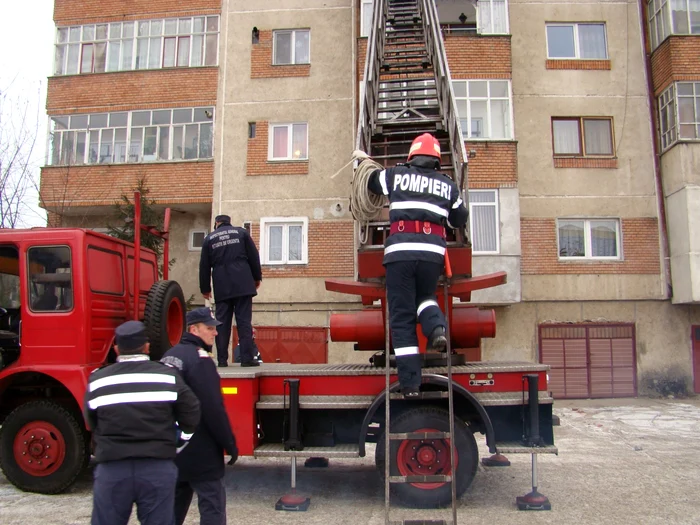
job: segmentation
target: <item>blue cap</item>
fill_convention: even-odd
[[[187,326],[195,324],[202,323],[208,326],[218,326],[222,324],[214,318],[213,314],[210,308],[205,307],[201,307],[189,311],[186,315],[186,322]]]
[[[115,329],[115,342],[121,351],[130,351],[135,350],[145,345],[148,341],[145,325],[139,321],[131,320],[122,324]]]

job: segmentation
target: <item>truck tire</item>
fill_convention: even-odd
[[[0,465],[7,479],[21,490],[45,494],[54,494],[62,492],[71,486],[86,467],[89,459],[88,439],[82,423],[77,416],[60,405],[50,401],[32,401],[19,406],[8,415],[0,429]]]
[[[451,474],[449,440],[405,440],[390,442],[391,464],[391,475],[430,475]],[[464,494],[474,479],[478,465],[478,448],[472,432],[462,420],[455,418],[456,446],[455,450],[456,474],[456,494],[458,499]],[[451,505],[451,487],[448,483],[392,483],[391,492],[404,506],[418,508],[433,508]],[[449,416],[446,410],[432,406],[421,406],[404,411],[391,422],[391,433],[449,431]],[[386,434],[384,430],[377,441],[375,456],[376,465],[383,480],[385,471],[385,443]]]
[[[182,289],[177,282],[169,280],[162,280],[154,283],[149,291],[145,307],[144,319],[150,344],[150,355],[152,360],[160,360],[166,351],[178,343],[185,329],[185,322],[186,306]]]

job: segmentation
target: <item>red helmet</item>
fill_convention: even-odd
[[[429,133],[425,133],[414,139],[409,151],[408,160],[417,155],[423,155],[435,157],[440,160],[441,154],[440,145],[438,140]]]

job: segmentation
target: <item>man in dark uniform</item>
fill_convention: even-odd
[[[236,461],[238,454],[235,438],[224,407],[219,375],[209,354],[217,334],[217,328],[221,323],[214,318],[210,309],[203,307],[188,312],[186,317],[187,329],[179,344],[167,351],[161,361],[179,370],[183,378],[199,399],[202,409],[201,420],[188,443],[177,456],[178,477],[175,500],[175,518],[178,525],[184,523],[194,492],[197,493],[201,525],[221,525],[226,523],[226,500],[224,482],[225,467],[224,462],[224,451],[231,456],[230,465]]]
[[[386,287],[389,306],[391,335],[397,361],[398,375],[404,397],[418,397],[421,380],[421,362],[416,331],[416,321],[420,322],[423,333],[428,339],[428,349],[444,351],[446,345],[445,318],[437,303],[435,293],[439,277],[443,271],[446,246],[445,227],[461,229],[467,222],[468,212],[455,182],[446,175],[439,172],[441,152],[438,140],[428,133],[416,137],[411,146],[407,163],[383,170],[376,170],[369,178],[368,187],[373,193],[386,196],[390,204],[390,234],[386,241],[383,262],[386,269]]]
[[[254,327],[252,330],[252,339],[253,351],[254,359],[262,364],[263,360],[260,352],[255,340],[256,338],[256,330]],[[240,350],[240,342],[234,349],[233,353],[234,359],[234,363],[241,363]]]
[[[230,216],[220,215],[215,218],[215,230],[204,239],[201,251],[200,266],[200,290],[206,300],[211,297],[211,280],[213,280],[216,319],[221,323],[216,340],[218,366],[223,367],[228,366],[228,351],[231,334],[232,320],[235,312],[236,325],[241,348],[241,366],[259,366],[259,362],[254,359],[252,337],[252,298],[256,295],[262,279],[262,274],[258,250],[246,229],[234,227],[230,224]]]
[[[126,525],[135,502],[140,523],[151,525],[171,525],[174,518],[174,502],[177,471],[174,461],[176,454],[176,423],[183,432],[193,432],[200,419],[200,406],[196,396],[175,370],[150,360],[145,326],[140,321],[128,321],[115,329],[117,363],[94,371],[90,376],[84,404],[85,418],[89,429],[93,431],[97,465],[94,474],[92,525]]]

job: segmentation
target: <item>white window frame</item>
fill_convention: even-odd
[[[203,234],[204,236],[202,240],[207,236],[209,232],[204,229],[194,229],[189,231],[188,240],[188,247],[189,251],[201,251],[201,246],[194,246],[194,234]]]
[[[573,217],[559,217],[556,221],[557,254],[560,261],[618,261],[622,260],[621,221],[619,217],[597,217],[593,218]],[[602,221],[614,222],[616,226],[616,250],[617,256],[591,256],[591,223]],[[561,251],[559,229],[560,221],[580,221],[584,222],[584,247],[585,255],[581,257],[579,256],[560,256]]]
[[[57,76],[79,74],[103,73],[128,70],[157,69],[175,67],[211,67],[219,65],[219,39],[221,23],[219,15],[202,15],[198,16],[92,24],[56,27],[54,50],[54,74]],[[174,38],[176,45],[173,65],[165,65],[165,41]],[[187,37],[188,55],[187,65],[177,65],[179,41]],[[95,50],[97,45],[105,45],[104,68],[95,72]],[[83,49],[87,46],[92,46],[92,62],[88,71],[82,72],[84,67],[82,63]],[[139,41],[146,46],[146,64],[137,66]],[[77,53],[76,71],[69,71],[69,51]],[[151,43],[155,46],[153,50],[158,56],[157,65],[152,65],[147,62],[151,59]],[[106,36],[97,38],[97,28],[106,28]],[[202,29],[197,31],[193,30],[197,19],[202,19]],[[195,53],[195,39],[201,42],[201,53]],[[146,35],[139,35],[139,25],[146,25]],[[115,69],[110,67],[111,58],[119,66]],[[174,23],[177,29],[164,29]],[[189,24],[189,30],[179,29]],[[215,25],[217,29],[209,29],[210,25]]]
[[[504,79],[474,79],[470,80],[452,80],[453,87],[459,83],[465,84],[467,96],[463,97],[455,96],[455,100],[462,100],[466,101],[467,107],[467,115],[464,117],[457,115],[460,120],[465,120],[471,124],[466,131],[461,125],[463,137],[463,141],[502,141],[514,139],[514,131],[512,93],[512,81]],[[508,121],[508,136],[501,138],[491,138],[492,130],[491,101],[504,101],[508,101],[509,110]],[[487,122],[482,122],[482,126],[484,132],[488,131],[489,137],[472,137],[471,123],[473,118],[477,119],[481,117],[472,117],[471,102],[487,101]],[[469,96],[469,82],[487,82],[487,97],[473,97]],[[491,97],[491,82],[507,82],[507,97]]]
[[[476,4],[477,34],[510,34],[509,23],[509,9],[508,0],[504,0],[505,6],[505,32],[502,33],[493,31],[494,9],[494,2],[491,0],[479,0]],[[479,11],[488,7],[490,11],[491,28],[486,28],[492,30],[485,30],[481,26],[481,17]]]
[[[270,123],[268,127],[268,161],[308,161],[309,155],[309,127],[308,122],[300,122]],[[293,148],[293,126],[302,124],[306,125],[306,157],[294,158],[292,150]],[[287,157],[274,157],[274,129],[279,127],[287,127],[288,129]]]
[[[498,189],[485,189],[481,190],[468,190],[468,196],[477,193],[490,193],[494,194],[494,202],[472,202],[472,198],[469,198],[469,231],[471,232],[472,240],[472,253],[475,255],[492,255],[500,253],[500,216],[499,193]],[[494,209],[496,230],[495,234],[496,238],[496,251],[478,251],[473,248],[473,241],[476,230],[473,222],[475,217],[474,210],[477,207],[488,207]]]
[[[308,217],[266,217],[260,219],[260,237],[261,261],[263,265],[303,265],[308,264]],[[268,230],[270,226],[280,226],[284,226],[282,241],[282,260],[278,261],[270,261],[269,254],[268,239],[269,235]],[[297,226],[302,225],[302,257],[300,261],[288,261],[289,251],[289,226]]]
[[[661,147],[662,152],[666,150],[676,143],[679,139],[678,117],[677,112],[676,87],[676,83],[671,83],[660,95],[658,99],[658,112]]]
[[[273,30],[272,65],[278,66],[301,65],[307,65],[311,63],[311,57],[310,53],[311,49],[311,30],[307,28],[305,29],[289,29]],[[291,49],[292,55],[290,63],[277,63],[276,60],[277,36],[281,34],[292,34]],[[303,33],[301,32],[308,33],[308,62],[297,62],[296,55],[296,43],[297,33]]]
[[[607,24],[604,22],[582,22],[578,23],[545,23],[545,31],[547,54],[547,58],[550,60],[608,60],[609,56],[607,32]],[[605,57],[599,58],[594,58],[586,59],[581,57],[579,34],[579,25],[602,25],[605,44]],[[573,27],[574,51],[574,57],[549,57],[549,50],[548,27]]]
[[[371,27],[366,27],[364,22],[365,18],[365,10],[368,9],[373,10],[374,4],[373,0],[361,0],[360,15],[360,37],[368,37],[371,29]]]

